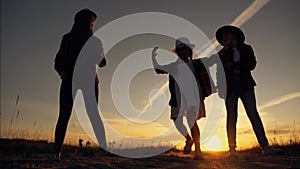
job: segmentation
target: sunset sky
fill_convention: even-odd
[[[128,1],[106,1],[102,0],[72,1],[61,1],[57,0],[49,1],[29,0],[25,1],[9,0],[1,0],[1,7],[1,138],[10,137],[20,137],[34,139],[46,139],[53,141],[54,128],[58,117],[58,103],[60,79],[54,69],[54,59],[63,35],[71,29],[74,16],[80,9],[89,8],[98,14],[95,31],[114,20],[127,15],[142,12],[158,12],[171,14],[187,20],[199,28],[210,40],[214,40],[215,31],[222,26],[231,23],[254,2],[250,0],[204,1],[193,0],[189,1],[161,1],[157,0],[145,1],[136,0]],[[270,142],[276,141],[280,143],[287,142],[290,138],[299,140],[299,136],[300,122],[300,114],[299,110],[300,100],[300,76],[299,62],[300,45],[299,31],[300,1],[296,0],[277,1],[272,0],[268,1],[257,1],[264,4],[254,15],[241,25],[246,37],[246,43],[252,44],[258,64],[256,68],[252,73],[258,85],[255,89],[258,107]],[[150,48],[157,44],[164,49],[171,51],[174,47],[174,39],[152,35],[139,35],[123,40],[106,53],[108,64],[107,68],[98,71],[100,78],[100,96],[99,107],[108,124],[115,130],[128,137],[143,138],[150,138],[158,135],[174,124],[169,118],[170,110],[167,104],[162,114],[153,123],[137,124],[124,118],[115,108],[110,95],[110,84],[113,71],[122,60],[135,51]],[[147,105],[149,93],[155,88],[159,88],[167,82],[167,76],[157,75],[151,69],[140,72],[131,82],[129,97],[136,109],[141,110]],[[225,109],[220,114],[216,128],[211,131],[212,135],[209,140],[203,141],[202,148],[213,150],[227,150],[227,143],[225,129]],[[248,119],[241,103],[239,107],[238,132],[238,148],[250,147],[257,142]],[[69,123],[66,143],[77,143],[77,139],[85,135],[74,111]],[[208,117],[198,121],[201,133],[205,134],[204,126],[208,124],[206,120],[216,112],[208,112]],[[206,101],[208,110],[214,100],[212,95]],[[108,141],[121,141],[116,137],[108,134]],[[166,142],[173,143],[171,135]],[[169,100],[169,95],[166,91],[166,99]],[[19,100],[16,106],[16,100],[19,95]],[[216,50],[221,49],[218,45]],[[106,42],[103,40],[104,47]]]

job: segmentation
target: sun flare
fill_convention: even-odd
[[[209,137],[211,138],[205,142],[204,145],[205,149],[209,150],[210,151],[220,151],[222,149],[221,140],[218,136],[211,136],[213,137]]]

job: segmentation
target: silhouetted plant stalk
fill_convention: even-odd
[[[15,118],[13,117],[15,117],[15,113],[18,112],[17,115],[16,119],[17,118],[19,117],[19,112],[21,111],[18,110],[18,106],[20,98],[19,94],[18,93],[16,100],[14,110],[13,110],[11,118],[9,127],[8,132],[8,137],[11,136],[11,129]]]

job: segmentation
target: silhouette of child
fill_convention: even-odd
[[[177,39],[175,43],[176,48],[173,50],[177,55],[179,57],[176,61],[166,65],[159,65],[155,58],[157,54],[156,52],[158,48],[156,46],[152,52],[152,59],[153,63],[156,73],[161,74],[169,74],[169,90],[171,94],[171,98],[169,104],[171,107],[171,118],[174,122],[177,129],[186,139],[186,140],[183,152],[184,154],[188,154],[191,152],[191,148],[194,143],[195,147],[195,154],[194,159],[197,160],[202,159],[202,153],[200,147],[200,131],[197,122],[201,117],[205,117],[205,113],[204,98],[212,93],[211,92],[210,80],[208,74],[201,60],[199,59],[192,60],[193,52],[194,45],[190,43],[188,39],[184,37]],[[188,124],[191,130],[192,137],[190,136],[188,131],[186,127],[183,123],[183,116],[186,116]]]

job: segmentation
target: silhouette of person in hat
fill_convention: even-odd
[[[229,147],[228,158],[236,157],[236,126],[238,114],[238,99],[240,98],[245,108],[248,117],[252,125],[253,129],[263,153],[269,153],[270,149],[263,125],[256,106],[256,101],[254,87],[256,84],[251,74],[251,72],[256,66],[257,61],[252,48],[250,45],[244,43],[245,39],[245,36],[241,29],[231,25],[227,25],[220,28],[216,31],[216,39],[223,47],[218,53],[217,55],[213,55],[208,59],[215,60],[217,56],[221,61],[225,74],[225,79],[222,79],[220,74],[221,70],[219,65],[217,71],[217,83],[218,93],[221,98],[225,99],[225,103],[227,112],[227,123],[226,127]],[[221,83],[222,80],[226,80],[226,83]]]
[[[211,94],[210,78],[201,60],[199,59],[192,60],[193,52],[194,45],[190,43],[187,38],[178,38],[175,43],[176,48],[173,50],[179,57],[176,61],[166,65],[159,65],[155,58],[157,54],[156,52],[159,47],[155,47],[152,52],[152,59],[155,70],[157,74],[169,74],[169,89],[171,96],[169,103],[171,107],[171,118],[174,122],[177,129],[186,139],[185,145],[183,151],[184,154],[188,154],[191,152],[191,148],[194,143],[195,147],[195,154],[194,159],[196,160],[203,159],[200,147],[200,131],[196,121],[205,116],[204,98]],[[183,123],[183,116],[186,116],[189,126],[191,130],[192,137],[190,136],[188,131],[186,127]]]
[[[88,40],[91,39],[89,44],[87,48],[92,47],[97,48],[98,54],[96,57],[98,58],[100,67],[104,67],[106,65],[106,61],[103,52],[102,44],[99,40],[95,40],[96,38],[92,38],[93,34],[93,28],[96,21],[97,15],[92,11],[88,9],[83,9],[78,12],[75,16],[73,26],[70,32],[64,35],[58,52],[55,59],[55,69],[61,78],[62,82],[60,87],[59,108],[59,115],[55,131],[55,153],[57,158],[61,157],[62,146],[64,141],[65,136],[69,119],[71,115],[73,104],[72,86],[73,74],[76,62],[81,50]],[[96,71],[95,67],[96,63],[94,62],[91,68],[93,70],[91,74],[92,78],[92,84],[91,89],[95,91],[93,91],[93,96],[98,102],[98,85],[99,81],[96,75]],[[94,60],[87,58],[87,60],[95,61]],[[85,91],[83,91],[83,94],[88,93]],[[94,45],[97,44],[97,46]]]

